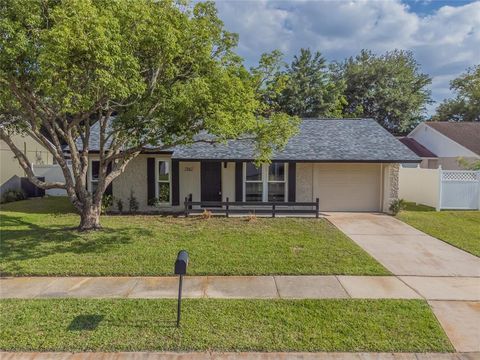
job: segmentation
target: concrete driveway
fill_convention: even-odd
[[[475,256],[428,235],[410,226],[391,216],[383,214],[367,213],[326,213],[325,217],[395,275],[434,276],[463,276],[476,277],[480,276],[480,259]]]

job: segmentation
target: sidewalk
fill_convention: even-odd
[[[261,360],[327,360],[416,360],[473,360],[479,358],[480,353],[430,353],[426,354],[420,353],[294,353],[277,353],[241,352],[237,353],[203,352],[182,353],[160,352],[112,353],[6,353],[0,353],[0,359],[5,360],[45,360],[49,359],[56,360],[151,360]]]
[[[184,298],[215,298],[316,299],[339,298],[384,299],[415,299],[438,300],[480,301],[480,278],[474,277],[361,276],[186,276],[184,280],[183,293]],[[11,278],[0,278],[0,298],[176,298],[178,291],[178,277],[21,277]]]

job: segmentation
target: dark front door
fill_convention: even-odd
[[[222,201],[221,188],[221,162],[201,162],[201,201]]]

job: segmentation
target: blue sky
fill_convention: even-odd
[[[480,0],[473,1],[455,0],[350,0],[216,0],[220,18],[224,21],[227,29],[240,35],[238,53],[244,57],[246,65],[251,66],[257,62],[261,53],[280,48],[289,62],[302,46],[321,51],[328,60],[342,60],[347,57],[356,55],[362,48],[370,49],[379,54],[396,48],[412,50],[422,70],[434,77],[431,89],[433,98],[437,103],[428,109],[431,114],[439,101],[453,95],[449,89],[449,81],[456,77],[468,67],[480,63]]]

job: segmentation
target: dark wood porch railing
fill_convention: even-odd
[[[278,214],[311,214],[318,218],[319,216],[319,199],[317,198],[315,202],[245,202],[229,201],[228,196],[225,201],[192,201],[192,195],[185,197],[184,205],[185,209],[185,214],[187,217],[191,214],[203,213],[206,209],[214,214],[225,214],[226,218],[231,214],[247,214],[251,213],[258,214],[270,214],[274,217]],[[199,206],[202,208],[192,208],[195,206]],[[305,208],[295,208],[300,206]]]

